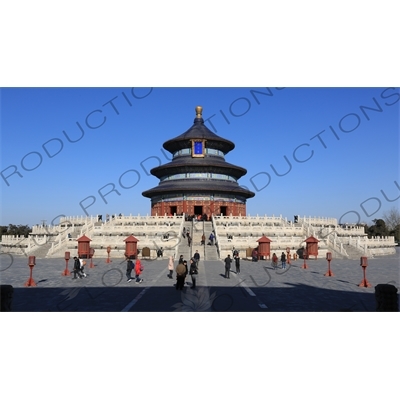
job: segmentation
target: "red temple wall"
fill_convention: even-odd
[[[221,215],[221,207],[226,207],[226,211],[225,215],[240,216],[238,215],[246,216],[246,204],[234,202],[214,201],[206,200],[202,201],[196,200],[188,200],[184,201],[160,202],[152,205],[151,216],[160,215],[171,215],[171,207],[176,207],[176,214],[180,214],[184,213],[188,215],[195,215],[195,206],[202,206],[202,214],[207,214],[209,218],[212,214],[217,215]]]

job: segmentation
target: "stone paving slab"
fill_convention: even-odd
[[[61,276],[66,266],[65,259],[37,259],[33,272],[33,278],[37,287],[24,287],[30,275],[27,257],[19,257],[0,254],[0,284],[11,284],[14,288],[12,310],[23,312],[108,312],[130,311],[135,312],[206,311],[229,312],[272,312],[355,311],[360,312],[375,311],[375,286],[380,283],[390,283],[399,289],[400,276],[399,267],[399,247],[395,255],[368,259],[369,264],[366,270],[367,280],[372,284],[371,288],[358,287],[363,278],[363,271],[358,260],[333,260],[330,267],[335,276],[324,276],[328,269],[327,260],[307,260],[308,269],[303,269],[303,260],[296,260],[284,270],[280,269],[273,270],[270,261],[253,262],[241,260],[241,274],[231,272],[229,280],[224,277],[224,267],[221,261],[200,261],[197,288],[191,290],[191,280],[189,276],[183,291],[177,291],[174,286],[175,280],[167,277],[167,268],[168,260],[141,260],[145,268],[142,276],[144,280],[141,284],[126,281],[125,272],[126,261],[118,258],[107,264],[105,259],[94,259],[94,268],[85,267],[88,277],[73,281],[72,276]],[[72,259],[67,265],[72,271]]]

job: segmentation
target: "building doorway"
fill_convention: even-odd
[[[222,214],[224,216],[228,215],[227,214],[227,206],[221,206],[220,209],[220,214]]]
[[[194,214],[197,215],[203,215],[203,207],[201,206],[194,206]]]
[[[170,206],[170,213],[172,216],[177,213],[177,206]]]

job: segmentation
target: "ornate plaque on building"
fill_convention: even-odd
[[[204,157],[205,155],[205,140],[196,139],[192,139],[192,157]]]

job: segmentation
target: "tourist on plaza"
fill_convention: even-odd
[[[186,262],[183,259],[182,262],[179,262],[176,268],[176,290],[183,290],[185,279],[187,268],[184,263]]]
[[[281,257],[282,269],[286,269],[286,256],[284,252],[282,252]]]
[[[187,232],[188,247],[189,246],[190,247],[192,240],[192,239],[189,232]]]
[[[230,271],[232,260],[230,256],[230,254],[228,254],[224,261],[225,263],[225,277],[226,279],[230,279]]]
[[[204,232],[201,238],[201,245],[205,245],[205,242],[206,238],[204,234]]]
[[[240,274],[240,258],[238,253],[237,252],[234,256],[236,271],[237,274]]]
[[[278,258],[276,254],[277,253],[273,253],[272,260],[272,264],[274,271],[277,268],[278,264]]]
[[[80,272],[82,276],[82,277],[86,277],[87,276],[85,272],[84,273],[84,268],[86,264],[86,261],[85,261],[80,258],[79,257],[80,267]]]
[[[192,280],[192,284],[191,288],[194,289],[195,289],[196,285],[196,281],[198,273],[198,268],[196,259],[194,257],[191,259],[191,263],[189,273],[190,275]]]
[[[82,279],[80,263],[80,260],[76,257],[74,257],[74,268],[73,266],[74,278],[72,279],[77,279],[76,275],[77,277],[77,274],[79,278]]]
[[[180,255],[178,262],[178,264],[182,264],[181,263],[183,264],[184,258],[183,260],[183,255]]]
[[[170,256],[169,259],[168,266],[169,274],[167,275],[171,280],[173,276],[174,265],[173,256]]]
[[[183,228],[182,235],[184,239],[186,236],[186,229],[184,226]]]
[[[235,258],[239,256],[239,253],[237,249],[236,250],[234,246],[232,250],[233,254],[234,259]]]
[[[258,253],[257,249],[253,249],[252,254],[252,262],[257,262],[258,260]]]
[[[127,282],[131,282],[132,281],[132,277],[131,275],[132,271],[134,268],[134,264],[132,260],[128,259],[127,260],[127,267],[126,272]]]
[[[195,253],[193,256],[193,257],[196,262],[196,263],[197,268],[200,260],[200,255],[197,249]]]
[[[139,259],[136,260],[135,271],[135,279],[137,280],[134,282],[138,284],[144,281],[140,278],[140,276],[142,273],[144,269]]]
[[[213,233],[211,231],[209,238],[209,244],[212,245],[214,244],[214,238],[215,238]]]
[[[188,275],[188,267],[186,259],[185,261],[184,259],[183,263],[185,267],[185,278],[186,280],[186,276]]]

